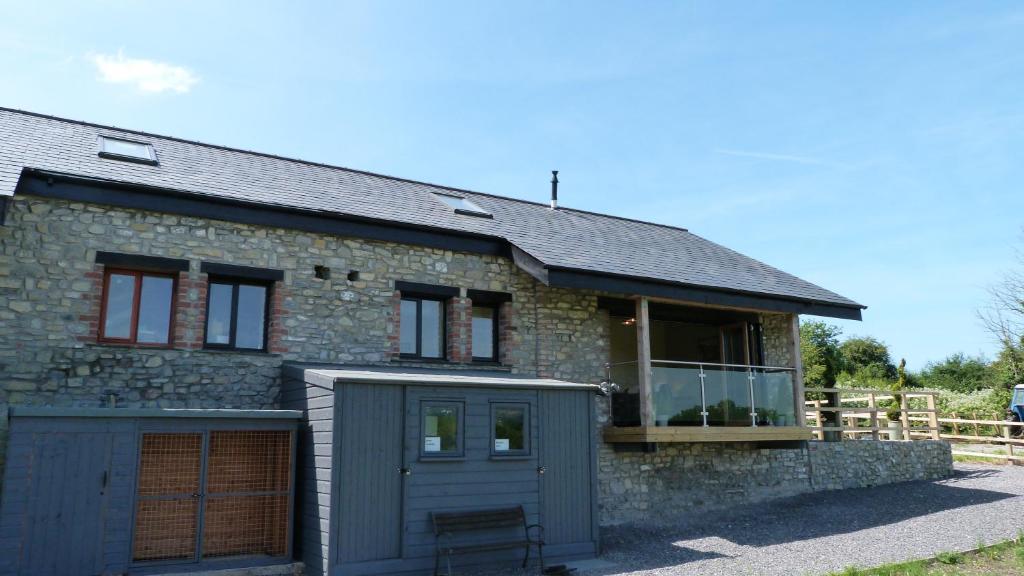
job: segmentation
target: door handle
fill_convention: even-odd
[[[539,475],[543,475],[545,474],[547,470],[545,466],[539,466],[537,469],[538,476]]]
[[[399,473],[403,476],[410,476],[411,474],[411,469],[407,467],[399,467],[398,469]]]

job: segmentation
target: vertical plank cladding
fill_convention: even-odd
[[[584,391],[540,391],[541,417],[541,463],[547,470],[541,481],[542,521],[545,526],[546,541],[555,553],[560,545],[565,554],[591,554],[595,552],[597,536],[594,532],[592,490],[592,475],[595,464],[592,449],[592,415],[590,409],[590,394]]]
[[[0,521],[0,575],[31,574],[35,575],[120,573],[127,569],[128,536],[126,527],[130,524],[130,508],[124,503],[130,501],[132,485],[123,476],[130,476],[134,467],[133,459],[123,445],[132,442],[130,424],[104,420],[52,419],[17,419],[12,420],[9,464],[7,468]]]
[[[335,394],[333,390],[306,383],[300,379],[286,378],[282,384],[281,409],[303,410],[304,419],[299,429],[296,461],[298,466],[296,483],[295,554],[305,563],[307,575],[320,576],[329,572],[332,459]]]
[[[399,558],[401,553],[402,477],[398,470],[402,467],[403,400],[404,391],[402,386],[382,385],[345,384],[340,391],[339,424],[340,428],[338,460],[340,482],[338,515],[337,556],[340,565]]]
[[[435,540],[430,519],[430,512],[478,510],[523,505],[529,525],[539,520],[538,465],[538,406],[536,390],[499,390],[476,388],[441,388],[410,386],[407,393],[406,412],[405,458],[413,473],[406,480],[406,506],[403,555],[409,568],[433,567]],[[421,456],[421,406],[429,400],[460,402],[464,404],[464,456],[458,459],[440,461]],[[492,456],[492,436],[491,405],[494,401],[529,405],[530,418],[528,430],[530,451],[526,456],[508,457]],[[522,559],[522,551],[506,551],[453,557],[453,565],[460,566],[507,561],[511,563]],[[467,533],[459,537],[460,542],[483,541],[502,535],[483,533]]]

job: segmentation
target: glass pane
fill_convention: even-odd
[[[653,366],[651,379],[655,421],[656,426],[694,426],[703,425],[699,367]]]
[[[400,353],[405,354],[416,354],[417,324],[417,301],[411,300],[401,300],[399,324],[400,322]]]
[[[103,336],[109,338],[131,338],[131,318],[134,305],[135,281],[135,275],[110,274],[106,297]]]
[[[494,452],[522,451],[526,449],[524,437],[526,407],[496,407],[495,411],[494,432]]]
[[[103,151],[112,154],[134,157],[142,159],[151,159],[151,157],[148,145],[124,140],[103,137],[102,141],[103,145]]]
[[[609,373],[611,380],[618,388],[611,396],[613,424],[617,426],[640,426],[640,408],[638,386],[637,344],[635,319],[629,317],[611,316],[609,327],[609,355],[611,366]]]
[[[436,194],[436,196],[451,207],[455,209],[467,211],[482,214],[488,214],[488,212],[469,200],[465,198],[450,196],[442,194]]]
[[[757,420],[759,426],[793,426],[797,425],[794,395],[793,372],[781,370],[755,370],[754,396],[755,400],[755,411],[758,415]]]
[[[423,450],[426,454],[439,453],[451,453],[459,451],[457,438],[458,430],[458,409],[454,406],[425,406],[424,413]]]
[[[495,309],[488,307],[474,307],[472,313],[473,313],[472,324],[472,356],[478,358],[495,359],[494,340],[495,330],[494,321]]]
[[[171,316],[171,307],[173,295],[173,279],[165,277],[144,276],[142,282],[138,323],[137,342],[168,344]]]
[[[747,368],[714,368],[705,366],[705,388],[707,409],[709,413],[708,420],[709,425],[718,426],[751,426],[750,384]]]
[[[437,358],[443,357],[443,328],[444,324],[443,313],[443,303],[439,301],[423,300],[421,304],[422,321],[421,340],[421,353],[422,357]]]
[[[264,349],[264,330],[267,288],[263,286],[239,285],[238,296],[238,308],[236,324],[236,337],[235,344],[236,348],[257,349]]]
[[[207,312],[207,319],[206,342],[210,344],[230,344],[230,329],[233,300],[233,286],[229,284],[223,284],[211,283],[209,287],[209,304]]]

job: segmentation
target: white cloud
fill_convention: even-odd
[[[724,155],[774,161],[788,162],[801,164],[840,167],[844,167],[843,164],[832,162],[818,158],[803,156],[754,151],[727,149],[713,149],[714,153]]]
[[[131,85],[142,92],[159,93],[170,91],[181,93],[186,93],[199,81],[199,77],[186,68],[152,60],[127,58],[119,51],[116,55],[96,54],[90,57],[98,72],[100,80],[110,83]]]

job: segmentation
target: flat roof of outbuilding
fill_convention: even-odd
[[[571,389],[600,391],[600,387],[594,384],[576,383],[562,380],[543,378],[536,378],[495,371],[477,370],[437,369],[372,366],[320,365],[286,364],[283,368],[284,374],[311,384],[331,388],[339,384],[354,383],[466,387],[482,387],[512,389],[525,388],[548,389]]]
[[[231,419],[302,419],[302,412],[295,410],[254,410],[232,409],[186,409],[164,408],[122,408],[13,406],[8,409],[11,417],[54,417],[77,418],[180,418]]]

